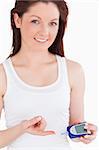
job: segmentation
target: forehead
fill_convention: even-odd
[[[29,17],[34,15],[37,16],[44,16],[50,18],[54,19],[52,18],[54,17],[55,18],[59,18],[60,14],[59,10],[57,6],[57,5],[52,2],[45,3],[43,2],[38,2],[29,7],[28,12],[27,10],[26,15]]]

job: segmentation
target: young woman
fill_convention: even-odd
[[[67,126],[84,121],[84,108],[83,104],[84,90],[84,74],[81,65],[76,62],[67,59],[64,55],[63,38],[65,30],[67,24],[68,8],[66,2],[63,0],[59,1],[47,0],[35,0],[29,1],[17,0],[15,4],[15,8],[12,9],[11,14],[11,24],[13,32],[13,50],[9,58],[4,61],[0,66],[0,113],[4,107],[7,129],[0,132],[0,148],[7,146],[9,150],[15,148],[15,149],[22,148],[25,150],[31,149],[33,150],[37,148],[38,150],[45,149],[49,149],[54,150],[54,148],[59,149],[65,148],[69,149],[69,147],[66,135],[60,134],[65,131]],[[91,132],[91,135],[81,137],[77,140],[85,143],[90,143],[96,136],[96,126],[92,124],[88,123],[87,130]]]

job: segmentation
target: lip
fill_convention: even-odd
[[[35,38],[33,39],[40,43],[44,43],[48,41],[48,39],[38,39],[40,38],[37,39]]]

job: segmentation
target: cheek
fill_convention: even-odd
[[[52,45],[56,38],[58,31],[56,30],[52,31],[54,32],[50,32],[49,41],[49,47]]]
[[[55,40],[56,37],[58,33],[58,29],[54,29],[51,33],[52,34],[50,34],[52,39]]]
[[[34,27],[28,26],[23,26],[25,27],[21,28],[21,34],[24,39],[28,39],[34,36],[35,32],[36,31],[32,28]]]

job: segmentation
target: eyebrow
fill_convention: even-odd
[[[40,19],[42,19],[40,17],[35,15],[31,15],[31,17],[36,17]],[[58,20],[58,18],[55,18],[50,21],[57,20]]]

